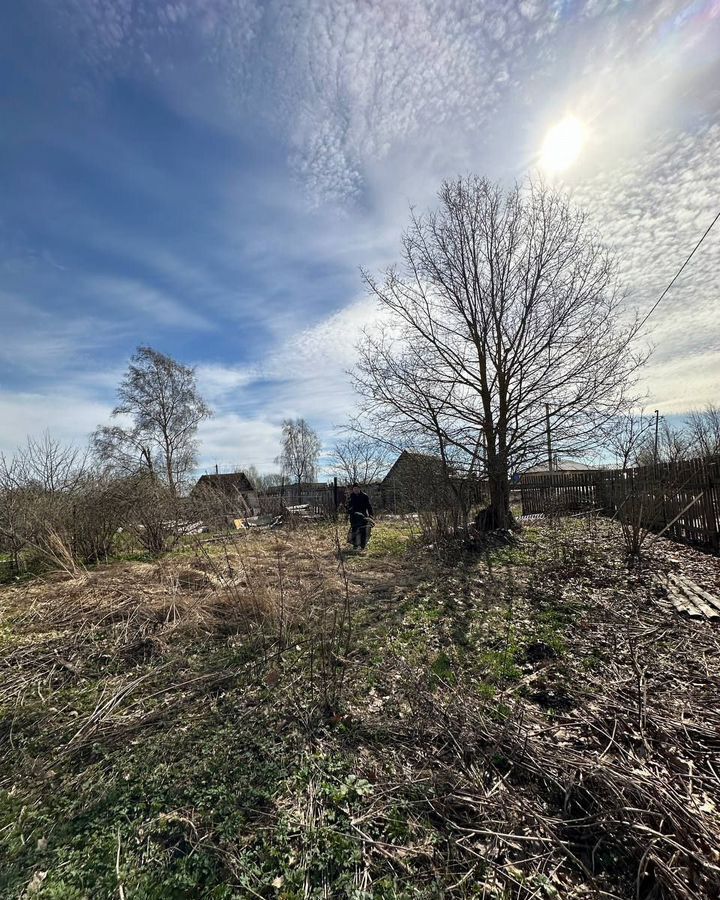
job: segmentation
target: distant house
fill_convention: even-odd
[[[440,507],[455,499],[455,490],[465,490],[468,502],[477,502],[482,494],[482,483],[479,479],[470,482],[459,476],[448,475],[440,457],[411,451],[402,451],[380,484],[379,491],[382,505],[385,509],[399,512],[418,511]]]
[[[421,484],[426,488],[428,484],[444,477],[444,472],[441,458],[432,455],[403,450],[380,483],[381,492],[385,501],[404,497],[415,493],[415,488]]]
[[[553,462],[553,471],[558,472],[594,471],[596,467],[587,464],[579,461],[558,459]],[[522,474],[541,474],[548,473],[549,469],[547,463],[542,463],[525,470]]]
[[[253,484],[243,472],[223,474],[206,474],[201,476],[191,492],[191,500],[222,506],[224,514],[237,516],[254,515],[258,510],[258,502],[257,493]]]

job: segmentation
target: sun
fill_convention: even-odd
[[[548,131],[543,143],[541,153],[541,162],[542,168],[549,172],[560,172],[571,166],[577,159],[585,142],[585,128],[582,122],[574,116],[569,115]]]

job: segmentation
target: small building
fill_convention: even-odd
[[[553,472],[569,472],[592,471],[597,467],[592,466],[580,461],[572,460],[555,459],[553,462]],[[536,465],[525,470],[522,474],[545,474],[549,472],[549,468],[547,462]]]
[[[448,474],[441,458],[438,456],[403,450],[380,484],[379,489],[382,506],[388,511],[399,512],[414,512],[456,504],[459,492],[463,492],[468,503],[478,502],[483,494],[483,482],[479,479],[469,480],[458,475]]]
[[[256,515],[259,510],[257,493],[253,484],[244,472],[230,473],[206,474],[200,477],[190,494],[191,500],[220,508],[223,514],[230,516]]]

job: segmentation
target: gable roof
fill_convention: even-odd
[[[404,465],[416,465],[419,470],[430,470],[442,467],[442,460],[438,457],[428,454],[403,450],[381,482],[381,485],[389,483],[392,479]]]
[[[559,459],[554,463],[553,470],[559,472],[586,471],[593,471],[595,467],[579,461],[571,460],[563,460]],[[536,474],[545,473],[549,471],[547,463],[537,465],[525,470],[525,474]]]
[[[255,489],[252,483],[243,471],[238,473],[216,474],[206,474],[200,477],[192,491],[212,490],[226,495],[253,492]]]

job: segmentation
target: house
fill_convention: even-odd
[[[457,491],[465,492],[468,503],[478,502],[482,493],[482,482],[477,479],[469,481],[460,476],[448,475],[440,457],[432,455],[403,450],[380,484],[379,491],[382,505],[385,509],[397,512],[420,511],[424,509],[432,509],[455,504]]]
[[[241,516],[248,515],[255,515],[259,510],[257,493],[254,486],[248,477],[243,472],[222,474],[206,474],[200,477],[190,494],[191,499],[198,502],[221,507],[224,514]]]
[[[423,491],[427,490],[427,485],[445,477],[441,458],[432,455],[403,450],[380,483],[381,492],[385,505],[393,505],[394,502],[412,499],[419,489]]]
[[[591,471],[595,470],[595,467],[579,461],[571,460],[565,460],[556,458],[553,463],[553,472],[568,472]],[[549,472],[547,462],[526,469],[522,474],[545,474]]]

